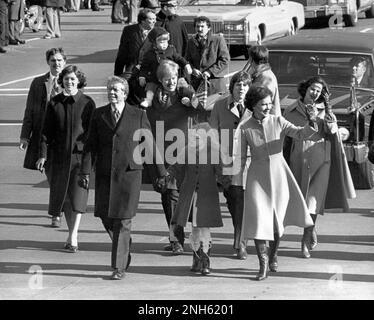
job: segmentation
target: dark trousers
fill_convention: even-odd
[[[169,228],[170,228],[171,222],[172,217],[175,212],[177,203],[179,198],[179,194],[178,190],[172,189],[167,189],[167,191],[161,194],[161,198],[162,204],[164,211],[166,220]],[[185,236],[183,227],[178,225],[173,225],[172,229],[175,235],[179,242],[183,245]]]
[[[241,232],[243,216],[244,204],[244,192],[242,186],[237,186],[231,185],[228,190],[224,190],[224,195],[226,199],[228,208],[231,216],[234,228],[234,242],[233,247],[237,250],[240,246],[241,241],[245,247],[245,241],[241,239]]]
[[[9,42],[9,31],[8,12],[8,5],[4,0],[0,0],[0,47],[5,46],[7,46]]]
[[[106,217],[101,217],[101,220],[104,227],[110,238],[113,239],[113,219]]]
[[[113,219],[113,238],[112,242],[111,265],[112,269],[118,269],[118,271],[123,272],[125,271],[128,262],[130,250],[131,229],[131,225],[132,219]]]

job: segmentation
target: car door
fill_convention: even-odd
[[[265,7],[266,11],[266,28],[268,36],[272,38],[284,35],[288,31],[290,22],[289,14],[287,10],[287,6],[285,6],[283,1],[279,6],[278,0],[269,0],[269,6]]]

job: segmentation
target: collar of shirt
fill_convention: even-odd
[[[115,105],[111,104],[111,109],[113,113],[115,111],[118,110],[120,114],[121,115],[124,109],[125,105],[126,104]]]

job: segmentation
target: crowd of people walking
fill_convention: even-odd
[[[137,14],[137,22],[124,27],[114,65],[114,74],[107,79],[108,104],[96,107],[94,100],[81,91],[88,81],[78,66],[67,64],[64,50],[52,47],[45,55],[50,71],[32,81],[27,102],[20,139],[20,148],[26,151],[24,167],[46,172],[50,190],[48,214],[52,217],[52,226],[58,227],[64,213],[69,233],[63,248],[72,253],[79,251],[78,235],[80,221],[86,211],[91,174],[95,171],[95,216],[99,217],[112,242],[112,280],[122,280],[131,262],[131,223],[136,215],[142,183],[151,183],[160,195],[170,242],[164,249],[176,255],[184,253],[187,222],[191,223],[189,243],[193,253],[191,271],[207,275],[211,272],[211,254],[214,242],[209,229],[223,227],[218,192],[223,191],[233,223],[233,249],[237,259],[246,260],[248,255],[246,249],[250,239],[254,241],[259,262],[258,281],[278,270],[278,247],[287,225],[302,227],[301,256],[309,259],[317,244],[316,217],[327,208],[347,208],[347,198],[356,197],[337,127],[337,121],[330,107],[328,84],[320,77],[307,78],[299,86],[300,99],[281,114],[277,80],[269,64],[269,52],[265,46],[257,45],[249,50],[250,62],[248,68],[233,75],[227,84],[226,76],[230,57],[224,36],[212,33],[210,18],[203,16],[195,17],[194,24],[196,33],[189,39],[183,22],[175,13],[176,0],[161,0],[161,10],[157,13],[151,8],[141,9]],[[206,104],[206,95],[221,94],[214,104]],[[340,187],[339,200],[329,194],[331,189]]]

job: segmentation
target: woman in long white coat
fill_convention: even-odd
[[[271,92],[268,88],[260,85],[253,85],[249,90],[246,96],[245,106],[254,113],[252,117],[239,125],[234,143],[234,164],[239,165],[239,158],[241,170],[244,169],[248,155],[250,155],[250,163],[245,183],[244,208],[242,231],[244,239],[254,239],[257,253],[259,259],[260,269],[256,279],[261,281],[267,277],[269,266],[271,271],[278,271],[277,253],[280,237],[284,234],[284,226],[291,225],[303,227],[313,226],[313,222],[309,214],[305,201],[296,181],[283,157],[283,142],[286,135],[298,139],[305,139],[311,136],[317,131],[315,123],[311,117],[308,124],[303,127],[296,127],[281,116],[270,115],[270,111],[272,107]],[[270,249],[269,256],[266,242],[269,241]]]

